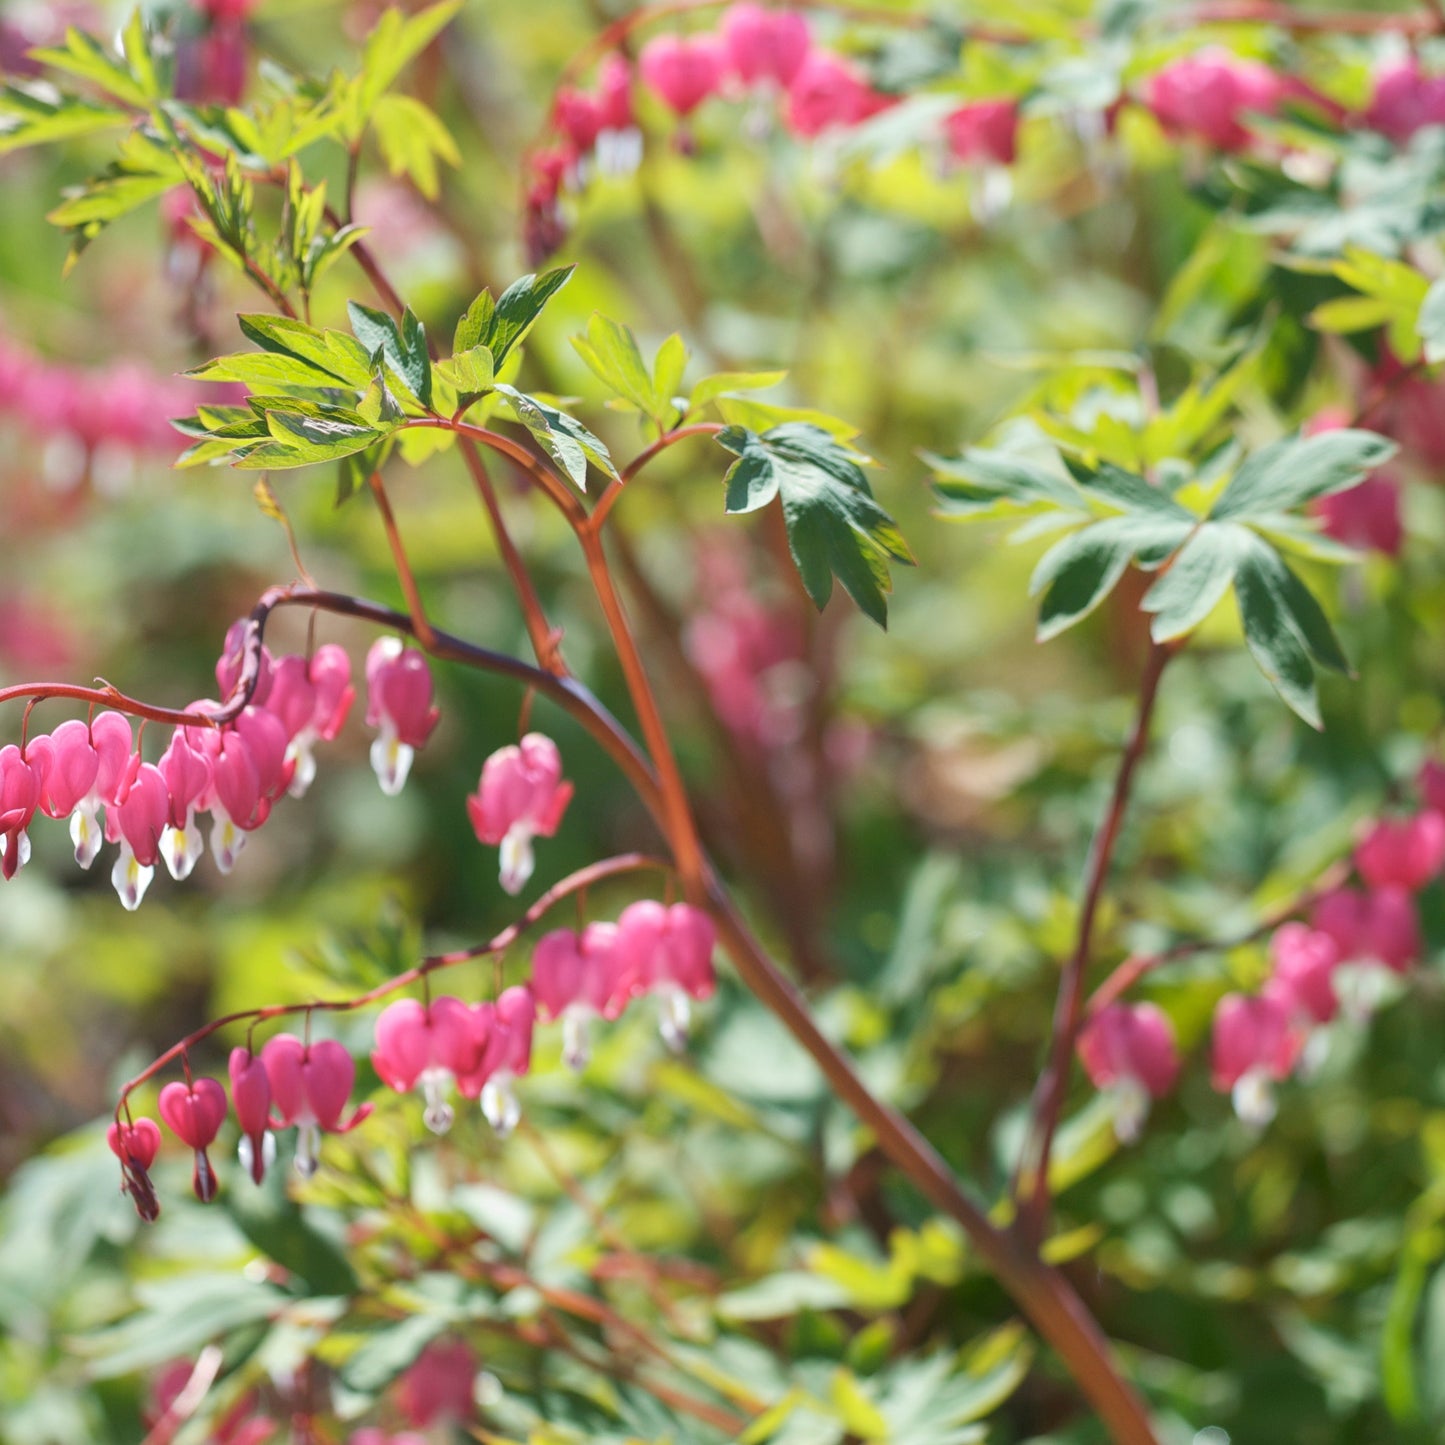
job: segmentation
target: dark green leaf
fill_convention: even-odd
[[[1143,610],[1154,615],[1150,634],[1156,642],[1164,642],[1185,635],[1199,625],[1222,599],[1232,583],[1240,558],[1255,539],[1244,527],[1227,523],[1205,523],[1181,548],[1169,568],[1152,586],[1140,604]]]
[[[410,395],[424,408],[430,408],[432,401],[432,374],[423,325],[409,308],[405,309],[400,327],[389,314],[352,301],[347,304],[354,335],[371,357],[380,350],[388,366]]]
[[[259,1187],[247,1178],[221,1194],[225,1209],[249,1242],[268,1258],[304,1284],[311,1295],[340,1296],[355,1294],[359,1282],[341,1247],[311,1226],[299,1206],[289,1198],[283,1171],[276,1167]]]
[[[494,389],[505,398],[517,420],[529,430],[537,441],[580,489],[585,490],[587,465],[589,461],[611,479],[618,475],[605,445],[581,423],[556,407],[538,398],[527,395],[508,385],[498,383]]]
[[[1128,514],[1104,519],[1075,531],[1052,547],[1039,562],[1030,581],[1030,594],[1044,591],[1037,632],[1039,641],[1048,640],[1088,615],[1116,585],[1125,570],[1141,550],[1152,556],[1167,555],[1182,544],[1193,524],[1192,519]]]
[[[488,320],[486,334],[477,337],[468,345],[485,344],[491,349],[495,366],[499,368],[509,351],[523,339],[551,298],[570,279],[575,267],[570,265],[536,275],[527,275],[512,283],[497,300],[494,311]]]
[[[886,627],[886,594],[891,590],[890,559],[912,565],[913,557],[892,519],[873,499],[864,474],[853,454],[820,428],[804,422],[788,422],[759,435],[740,427],[727,427],[717,441],[739,457],[726,475],[728,512],[749,512],[780,496],[792,555],[809,596],[820,609],[829,601],[835,575],[866,615]]]
[[[1032,461],[1010,453],[973,448],[955,460],[924,453],[923,458],[936,474],[941,516],[971,519],[995,516],[1048,504],[1073,513],[1085,511],[1082,495],[1069,478]]]
[[[1355,485],[1367,472],[1387,461],[1396,449],[1394,442],[1369,432],[1341,428],[1306,438],[1284,438],[1249,457],[1235,474],[1209,513],[1213,519],[1236,518],[1294,509],[1310,501]]]

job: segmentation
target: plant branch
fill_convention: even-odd
[[[656,456],[680,441],[694,436],[715,435],[724,429],[721,423],[695,423],[667,432],[637,455],[623,470],[618,478],[609,484],[590,516],[588,525],[591,530],[599,531],[605,522],[608,514],[631,482]]]
[[[378,507],[415,634],[424,649],[431,651],[435,648],[436,634],[426,616],[419,589],[396,524],[379,471],[373,472],[368,482]]]
[[[1029,1135],[1015,1180],[1015,1199],[1022,1203],[1022,1191],[1029,1190],[1028,1204],[1020,1210],[1019,1224],[1026,1240],[1035,1248],[1046,1231],[1050,1200],[1048,1176],[1053,1142],[1066,1094],[1074,1046],[1083,1016],[1084,984],[1092,946],[1093,931],[1119,832],[1129,803],[1135,774],[1147,747],[1153,712],[1163,671],[1175,650],[1175,645],[1153,643],[1145,664],[1134,725],[1120,761],[1110,801],[1092,843],[1087,864],[1075,944],[1063,970],[1056,1003],[1048,1061],[1035,1091]]]

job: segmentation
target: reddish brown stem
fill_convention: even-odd
[[[426,616],[419,589],[402,541],[380,474],[373,471],[369,480],[370,489],[376,501],[403,593],[418,641],[429,651],[434,648],[436,636]]]
[[[548,622],[538,593],[527,568],[507,528],[497,495],[477,446],[464,437],[458,444],[490,521],[499,551],[521,606],[530,642],[539,665],[551,672],[561,675],[568,671],[560,651],[560,636]]]
[[[1053,1142],[1066,1094],[1073,1052],[1083,1013],[1085,978],[1091,950],[1094,925],[1122,822],[1126,813],[1137,768],[1147,748],[1153,712],[1163,671],[1175,650],[1174,645],[1153,643],[1145,663],[1134,726],[1122,756],[1109,805],[1093,840],[1086,869],[1075,944],[1063,970],[1056,1004],[1048,1061],[1035,1092],[1029,1143],[1021,1157],[1015,1192],[1017,1199],[1026,1188],[1030,1196],[1018,1220],[1024,1237],[1036,1246],[1046,1231],[1050,1203],[1049,1170]]]
[[[720,423],[696,423],[667,432],[637,455],[623,470],[618,479],[611,482],[591,514],[588,525],[592,531],[599,531],[605,522],[608,514],[631,482],[649,462],[666,449],[687,438],[704,435],[715,435],[724,429]]]

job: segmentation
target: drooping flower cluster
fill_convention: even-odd
[[[562,1021],[566,1062],[578,1069],[587,1061],[586,1023],[594,1013],[615,1020],[632,999],[649,993],[659,1000],[662,1036],[674,1050],[685,1044],[692,1001],[708,998],[715,989],[713,925],[708,915],[690,905],[640,901],[625,907],[617,921],[588,924],[580,936],[569,929],[552,931],[536,943],[531,982],[506,988],[497,998],[470,1005],[453,996],[393,1001],[377,1016],[371,1061],[381,1082],[400,1094],[418,1089],[425,1102],[423,1120],[434,1133],[445,1133],[455,1118],[449,1092],[480,1101],[481,1112],[500,1136],[510,1135],[522,1117],[514,1083],[531,1069],[536,1018]],[[230,1099],[221,1083],[206,1077],[172,1081],[160,1091],[158,1106],[163,1123],[194,1153],[193,1190],[204,1203],[215,1197],[218,1182],[208,1154],[232,1110],[239,1128],[238,1157],[243,1169],[259,1185],[276,1157],[275,1130],[296,1128],[295,1168],[305,1178],[316,1172],[322,1135],[350,1132],[372,1112],[370,1102],[346,1112],[355,1079],[355,1062],[342,1043],[280,1033],[255,1051],[250,1043],[234,1048],[229,1059]],[[148,1177],[162,1139],[153,1120],[128,1118],[111,1125],[106,1142],[122,1164],[123,1185],[144,1218],[154,1219],[160,1210]]]
[[[1274,1116],[1273,1086],[1319,1056],[1314,1032],[1344,1012],[1358,1020],[1368,1016],[1390,975],[1404,976],[1421,955],[1421,937],[1416,894],[1439,874],[1445,862],[1445,815],[1436,807],[1445,797],[1430,796],[1439,768],[1431,764],[1420,779],[1428,807],[1411,816],[1374,822],[1359,843],[1352,859],[1361,885],[1330,889],[1315,900],[1307,922],[1291,921],[1278,928],[1270,941],[1271,975],[1258,995],[1230,994],[1219,1003],[1214,1024],[1214,1087],[1232,1094],[1236,1110],[1245,1121],[1262,1126]]]
[[[354,702],[350,658],[340,646],[324,643],[308,657],[295,654],[274,658],[264,646],[254,648],[251,699],[233,716],[227,715],[242,683],[252,624],[238,621],[229,632],[215,674],[224,703],[203,699],[186,710],[199,721],[176,727],[155,764],[144,760],[129,720],[117,712],[99,711],[89,721],[71,720],[24,745],[0,747],[0,875],[9,880],[30,859],[29,829],[37,813],[68,821],[78,864],[89,869],[105,842],[119,845],[111,879],[126,909],[138,908],[161,861],[178,882],[190,876],[203,850],[199,815],[211,815],[209,846],[218,869],[229,874],[250,833],[265,823],[282,795],[302,796],[315,777],[315,746],[337,736]],[[437,721],[429,669],[423,655],[391,638],[376,642],[367,661],[368,721],[380,730],[371,755],[382,788],[390,794],[401,790],[416,749],[425,743]]]
[[[1352,855],[1359,886],[1337,886],[1315,896],[1307,919],[1286,921],[1274,930],[1269,942],[1270,970],[1264,985],[1255,993],[1228,993],[1216,1005],[1212,1034],[1211,1081],[1216,1090],[1230,1095],[1237,1115],[1248,1124],[1261,1128],[1275,1116],[1275,1087],[1300,1070],[1307,1072],[1321,1060],[1329,1037],[1320,1031],[1343,1015],[1362,1023],[1389,987],[1389,979],[1405,976],[1421,955],[1422,941],[1416,896],[1445,869],[1445,763],[1426,763],[1417,781],[1424,807],[1409,816],[1375,821],[1363,834]],[[1180,1059],[1172,1023],[1156,1005],[1113,1002],[1098,1010],[1079,1033],[1078,1055],[1090,1082],[1112,1097],[1116,1132],[1123,1143],[1137,1139],[1152,1101],[1170,1093],[1179,1074]]]
[[[550,932],[539,941],[534,954],[532,987],[543,1017],[563,1022],[564,1058],[575,1070],[584,1067],[590,1055],[589,1026],[594,1016],[615,1021],[633,999],[649,993],[658,997],[662,1038],[675,1051],[685,1045],[692,1001],[708,998],[716,987],[712,956],[716,933],[709,916],[690,905],[643,901],[628,906],[615,923],[593,922],[579,933],[566,928]]]
[[[136,455],[155,454],[174,457],[180,448],[170,418],[194,411],[197,394],[194,384],[151,372],[127,360],[99,367],[83,367],[50,361],[11,338],[0,335],[0,413],[12,420],[44,446],[40,468],[52,486],[73,486],[91,474],[106,485],[129,476]]]
[[[655,34],[641,47],[635,72],[645,88],[678,121],[677,146],[686,153],[692,146],[687,124],[712,99],[746,103],[753,126],[770,124],[771,113],[795,136],[809,140],[858,126],[896,103],[900,97],[876,89],[860,64],[817,43],[802,12],[739,0],[725,11],[715,31]],[[564,189],[581,187],[593,174],[620,174],[635,167],[643,152],[633,104],[633,72],[625,56],[612,52],[601,61],[593,89],[564,85],[555,98],[550,123],[556,141],[532,153],[528,170],[525,229],[531,253],[542,256],[559,245],[567,229],[559,206]],[[943,117],[937,127],[937,145],[959,163],[992,167],[1011,165],[1017,151],[1018,107],[1013,97],[993,97],[963,104]]]

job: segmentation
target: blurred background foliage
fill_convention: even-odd
[[[1260,440],[1352,395],[1367,357],[1306,322],[1339,285],[1293,267],[1269,228],[1238,227],[1239,187],[1131,110],[1106,144],[1063,123],[1069,86],[1109,67],[1085,47],[1063,75],[985,47],[965,51],[965,85],[1031,96],[1010,202],[988,214],[976,179],[876,130],[811,148],[720,105],[703,110],[684,155],[653,110],[641,173],[588,187],[561,255],[580,267],[527,345],[536,387],[601,400],[568,341],[597,309],[630,323],[647,353],[680,330],[697,376],[722,367],[787,368],[776,397],[850,419],[920,565],[898,576],[886,636],[838,599],[817,619],[805,609],[767,518],[722,518],[719,454],[702,443],[675,448],[620,507],[634,605],[707,831],[779,956],[796,962],[827,1026],[986,1199],[1002,1194],[1075,916],[1080,865],[1110,782],[1145,644],[1132,584],[1069,636],[1036,648],[1024,585],[1042,546],[937,521],[920,457],[1010,435],[1018,414],[1127,417],[1147,367],[1168,399],[1253,344],[1261,355],[1228,426]],[[748,1441],[972,1441],[1085,1442],[1102,1438],[1025,1336],[958,1236],[898,1181],[777,1024],[729,979],[685,1059],[667,1057],[644,1018],[607,1029],[581,1082],[559,1069],[551,1038],[523,1092],[530,1127],[503,1145],[471,1114],[444,1142],[424,1141],[415,1104],[378,1093],[378,1118],[327,1149],[300,1207],[227,1171],[222,1204],[191,1204],[180,1161],[161,1167],[162,1225],[137,1226],[97,1126],[119,1080],[200,1021],[230,1009],[365,988],[430,948],[475,942],[514,916],[461,806],[485,755],[515,735],[520,699],[509,685],[439,669],[444,722],[401,798],[379,796],[356,724],[323,757],[319,785],[258,834],[225,886],[208,866],[122,915],[103,876],[75,872],[59,829],[36,829],[36,857],[0,902],[0,1439],[12,1445],[141,1440],[146,1383],[166,1362],[224,1342],[216,1412],[253,1387],[269,1402],[316,1357],[342,1420],[396,1420],[386,1389],[432,1337],[465,1335],[493,1378],[485,1439],[726,1439],[646,1387],[658,1380],[760,1421]],[[1059,1256],[1123,1350],[1173,1440],[1222,1443],[1436,1441],[1445,1427],[1444,897],[1424,897],[1429,953],[1401,1001],[1338,1035],[1319,1075],[1284,1088],[1278,1121],[1259,1137],[1209,1087],[1203,1049],[1214,1001],[1264,973],[1262,945],[1200,953],[1148,981],[1193,1060],[1135,1148],[1117,1148],[1106,1111],[1077,1080],[1060,1146]],[[1401,556],[1313,570],[1360,677],[1326,683],[1318,736],[1279,706],[1223,610],[1171,671],[1105,917],[1098,969],[1180,938],[1232,938],[1346,852],[1356,824],[1399,795],[1438,735],[1445,668],[1445,506],[1429,467],[1415,467]],[[0,578],[0,681],[97,676],[171,706],[206,695],[225,626],[292,569],[283,533],[230,470],[172,473],[164,446],[80,459],[0,395],[5,556]],[[472,5],[408,77],[458,138],[435,208],[366,154],[357,212],[410,304],[442,336],[478,288],[521,274],[517,171],[561,68],[612,12],[572,0]],[[65,243],[44,214],[109,155],[104,138],[4,157],[0,319],[6,352],[84,373],[125,364],[156,383],[235,343],[231,314],[255,308],[240,279],[213,266],[201,304],[182,304],[176,242],[153,205],[122,220],[62,279]],[[527,641],[471,490],[451,456],[391,472],[392,497],[434,619],[487,645],[525,655]],[[324,585],[401,605],[382,530],[365,500],[337,509],[329,478],[306,470],[274,479],[309,571]],[[559,838],[542,843],[534,889],[597,856],[656,843],[644,815],[586,735],[539,702],[533,720],[557,737],[580,795]],[[792,641],[764,678],[766,746],[728,722],[696,678],[698,624],[749,584]],[[1172,32],[1149,5],[1116,6],[1126,69],[1217,39],[1362,95],[1380,47],[1243,26]],[[568,536],[506,477],[508,507],[578,671],[621,714],[627,704]],[[274,0],[252,17],[255,51],[306,71],[351,64],[374,7]],[[601,1324],[580,1345],[537,1350],[569,1290],[639,1322],[640,1340]],[[1074,33],[1088,6],[971,4],[965,19]],[[623,458],[643,444],[635,423],[591,407],[588,419]],[[314,299],[333,324],[363,278],[342,263]],[[44,32],[68,6],[4,5],[13,34]],[[601,918],[637,893],[624,882],[587,899]],[[321,631],[362,654],[363,630],[327,619]],[[304,644],[305,620],[279,618],[275,648]],[[337,1025],[361,1058],[371,1042],[365,1017]],[[456,982],[468,996],[490,985],[490,966]],[[179,1440],[211,1439],[208,1406]]]

